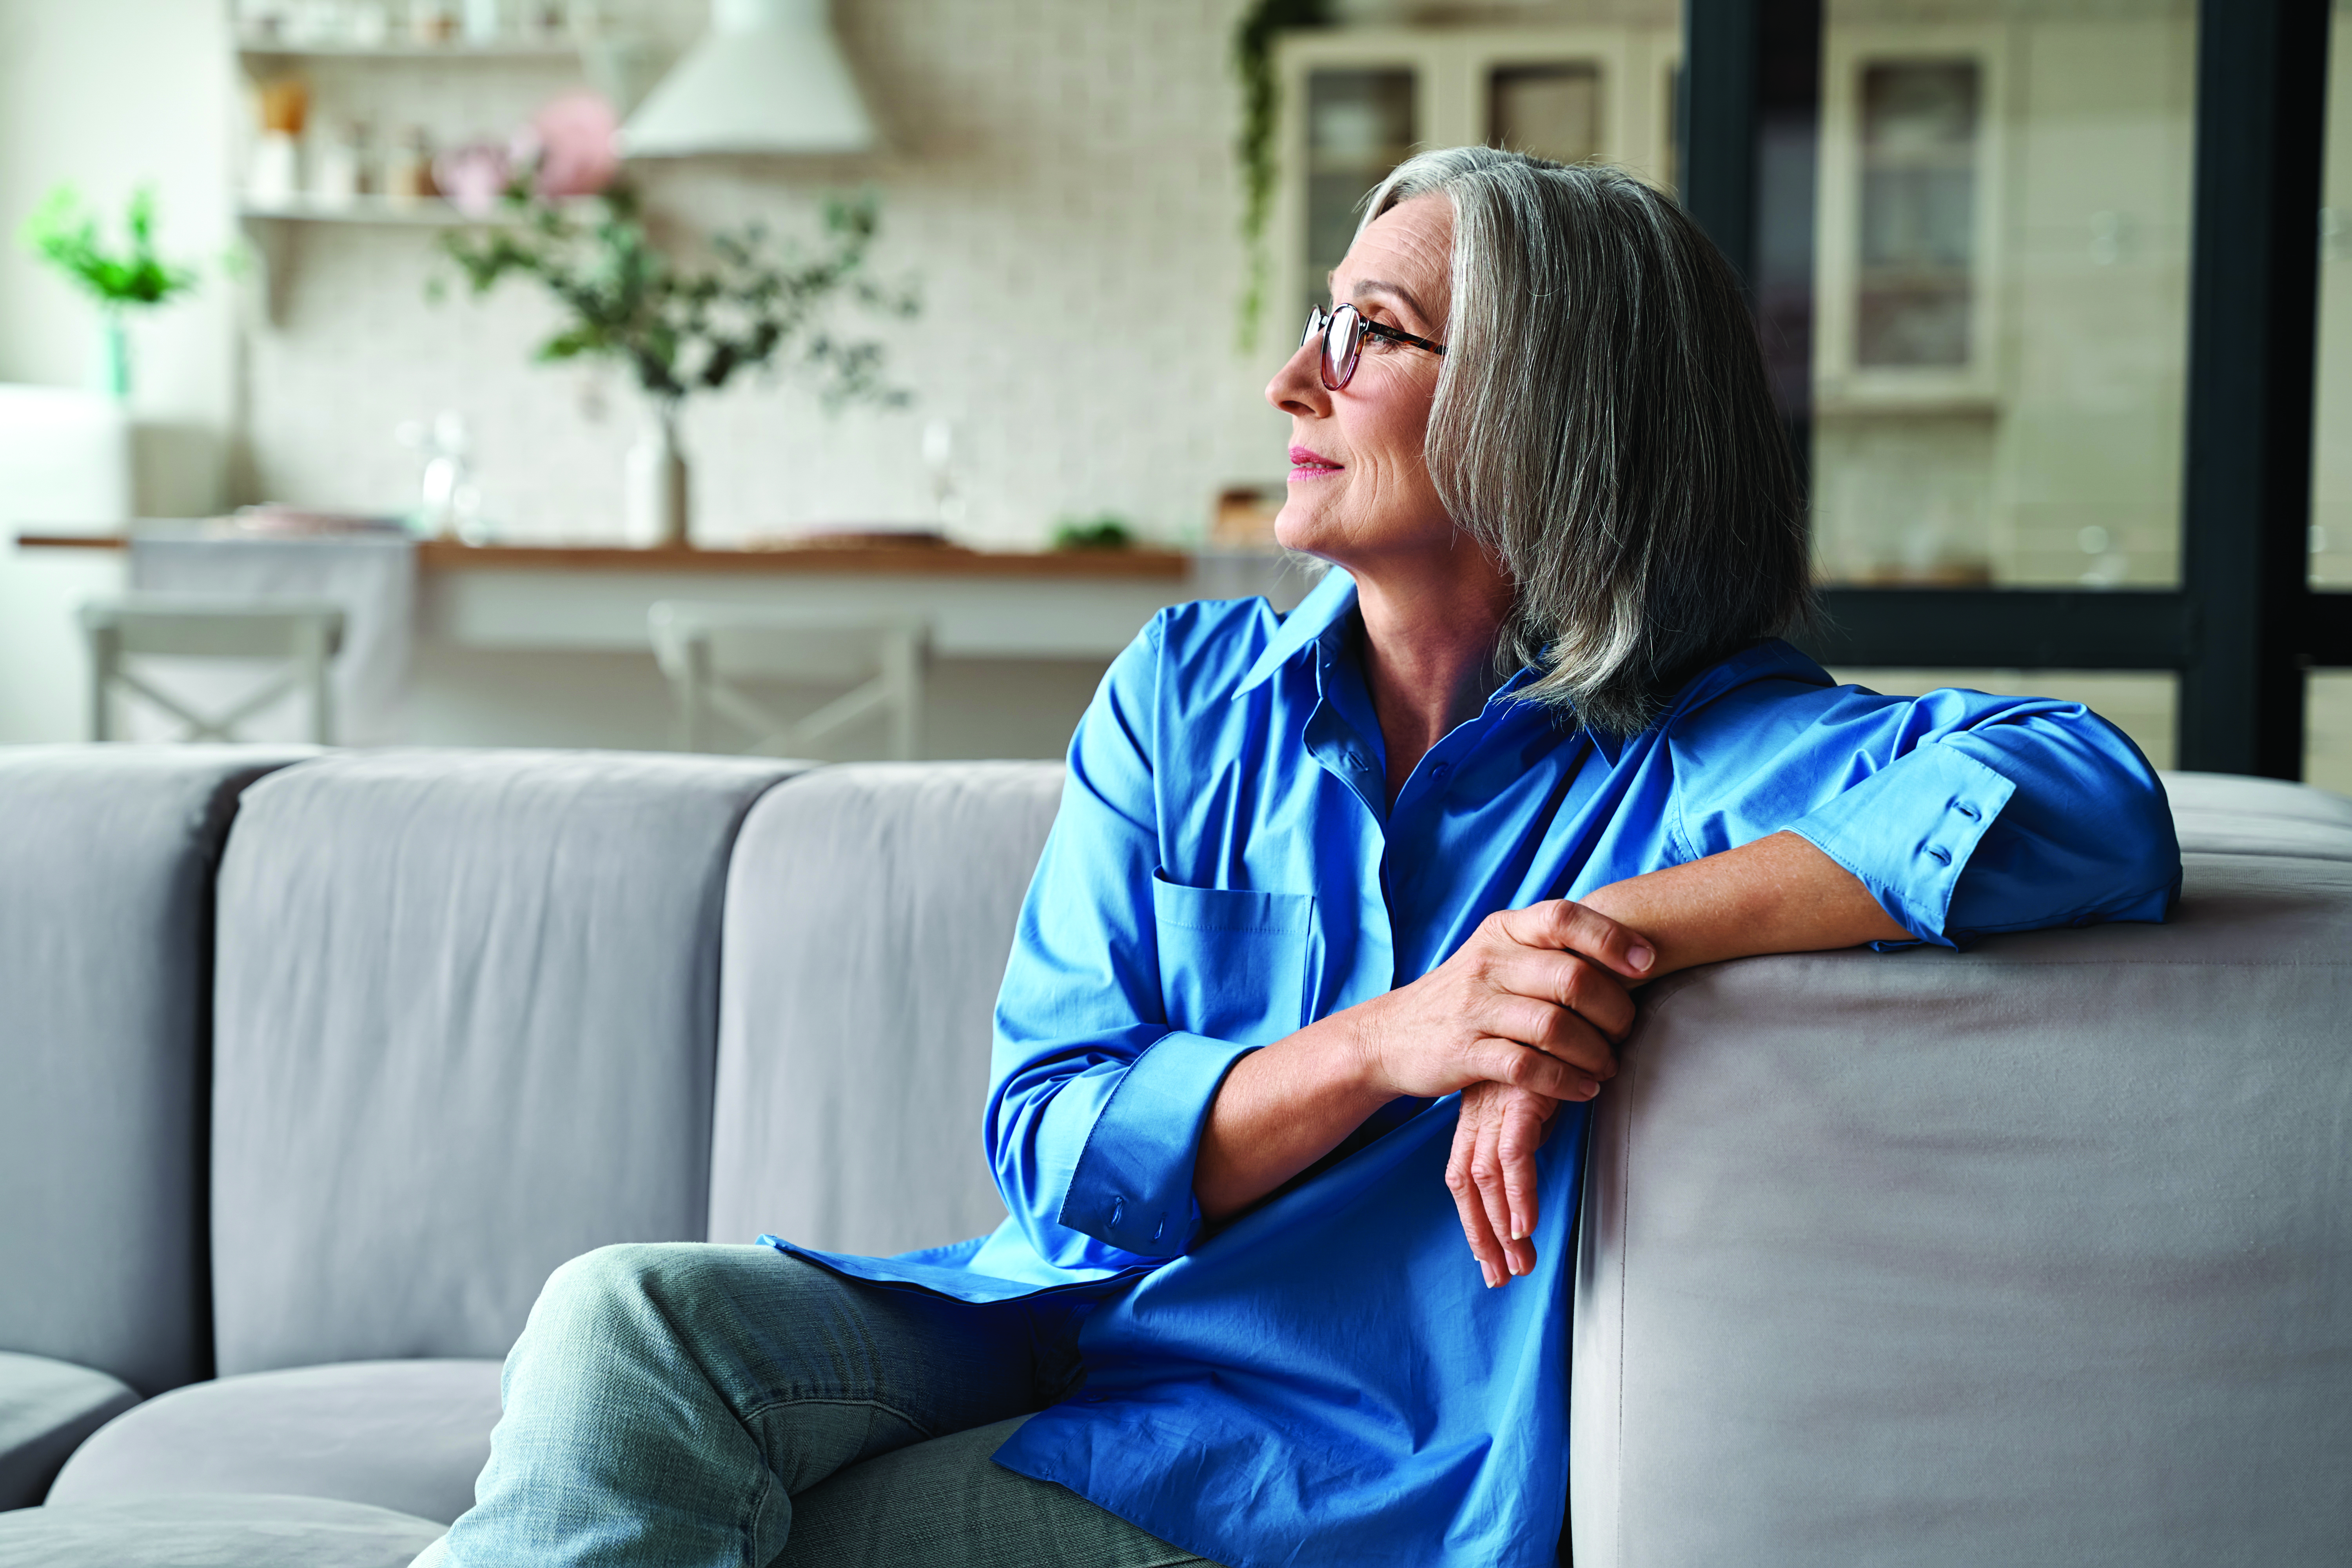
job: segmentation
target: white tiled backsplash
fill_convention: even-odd
[[[915,321],[872,323],[890,347],[890,376],[917,395],[910,409],[825,416],[802,390],[751,384],[696,400],[686,417],[698,532],[706,541],[932,516],[921,434],[928,420],[951,420],[967,514],[957,531],[981,543],[1034,543],[1063,516],[1118,512],[1154,537],[1188,538],[1202,529],[1222,485],[1279,477],[1285,426],[1258,394],[1289,341],[1290,322],[1268,321],[1250,356],[1234,342],[1243,267],[1233,148],[1239,103],[1227,50],[1239,0],[842,0],[836,24],[892,144],[884,156],[840,163],[724,162],[644,167],[639,177],[656,219],[696,233],[758,218],[807,233],[822,193],[871,184],[885,203],[880,270],[919,279],[925,307]],[[486,301],[424,297],[436,261],[430,230],[310,223],[297,236],[280,321],[250,329],[246,412],[256,489],[273,500],[389,510],[413,505],[419,463],[393,436],[400,422],[455,407],[470,419],[487,515],[512,537],[617,536],[622,459],[642,406],[623,377],[602,375],[604,417],[592,417],[583,371],[531,364],[529,351],[552,318],[531,285],[510,281]],[[540,61],[420,68],[392,61],[313,65],[314,118],[360,114],[382,138],[414,121],[445,141],[504,131],[578,76],[567,64]],[[708,10],[699,0],[640,0],[607,8],[677,47],[693,37]]]

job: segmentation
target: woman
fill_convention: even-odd
[[[1966,940],[1982,931],[2165,914],[2179,863],[2160,787],[2131,744],[2078,706],[1950,691],[1904,700],[1839,687],[1775,636],[1806,606],[1806,541],[1794,482],[1735,279],[1672,204],[1622,174],[1471,148],[1416,156],[1383,184],[1303,343],[1267,389],[1293,427],[1283,542],[1337,566],[1286,619],[1255,600],[1166,611],[1113,666],[1073,742],[1065,801],[1024,910],[1002,994],[986,1142],[1011,1218],[987,1239],[894,1260],[717,1246],[609,1247],[557,1272],[507,1366],[507,1405],[475,1508],[425,1560],[450,1563],[1549,1563],[1565,1536],[1568,1255],[1585,1115],[1634,1016],[1632,988],[1680,967],[1750,953]]]

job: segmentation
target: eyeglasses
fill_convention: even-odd
[[[1346,388],[1357,369],[1364,339],[1370,336],[1444,355],[1445,345],[1365,319],[1354,305],[1343,303],[1329,312],[1318,306],[1312,308],[1299,346],[1312,342],[1319,333],[1322,338],[1319,371],[1322,385],[1334,392]]]

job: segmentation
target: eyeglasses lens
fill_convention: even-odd
[[[1325,331],[1319,376],[1327,389],[1333,391],[1343,389],[1349,383],[1357,366],[1361,336],[1359,313],[1351,307],[1343,305],[1329,316]]]

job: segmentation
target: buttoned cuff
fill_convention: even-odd
[[[1931,744],[1906,754],[1790,826],[1860,879],[1890,916],[1923,941],[1953,947],[1946,932],[1949,905],[1958,879],[1978,844],[2017,787],[2010,779],[1952,747]]]
[[[1172,1031],[1154,1043],[1130,1063],[1097,1116],[1078,1161],[1058,1217],[1059,1223],[1137,1256],[1169,1258],[1182,1254],[1199,1229],[1201,1216],[1192,1187],[1198,1141],[1209,1109],[1233,1065],[1257,1047]]]

